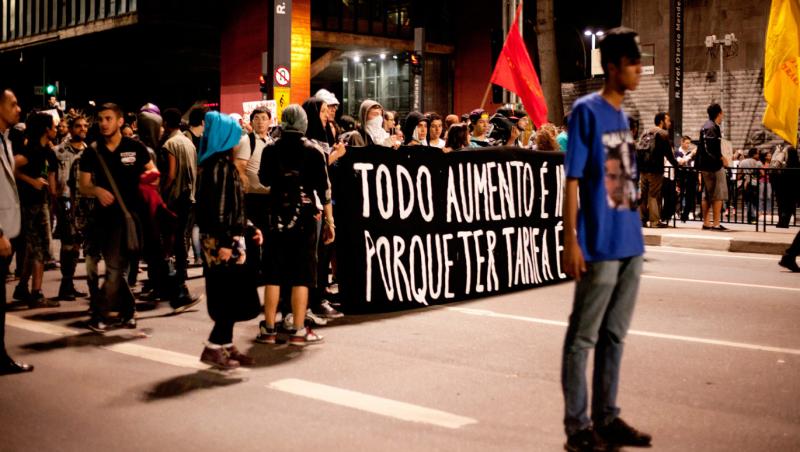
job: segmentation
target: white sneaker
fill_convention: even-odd
[[[291,346],[304,346],[313,344],[317,344],[323,342],[324,337],[315,333],[311,328],[306,327],[302,330],[298,331],[290,336],[288,343]]]
[[[313,313],[311,309],[307,309],[306,316],[306,320],[310,322],[317,326],[325,326],[327,323],[327,319],[321,317]],[[284,329],[289,330],[294,330],[294,323],[293,314],[289,312],[286,316],[284,320]]]
[[[324,326],[327,324],[328,320],[320,316],[313,312],[312,311],[311,309],[307,309],[306,315],[306,319],[310,320],[314,325],[319,326]]]

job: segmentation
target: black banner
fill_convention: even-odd
[[[684,42],[685,36],[684,31],[685,13],[683,0],[671,0],[670,57],[669,109],[670,116],[672,121],[674,137],[673,135],[674,143],[680,143],[683,134],[682,127],[683,100],[684,60]]]
[[[444,153],[437,149],[422,147],[405,147],[395,150],[379,147],[351,148],[332,171],[337,232],[337,276],[341,298],[347,306],[383,310],[420,306],[494,295],[558,282],[567,278],[562,269],[563,229],[562,215],[564,178],[563,153],[530,151],[511,147],[500,147]]]

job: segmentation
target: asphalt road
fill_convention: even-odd
[[[225,374],[209,370],[197,360],[212,325],[204,307],[171,318],[168,306],[140,313],[139,331],[119,330],[100,337],[79,328],[87,302],[62,303],[62,308],[12,311],[6,335],[11,355],[36,365],[35,373],[0,378],[0,451],[196,451],[200,450],[275,451],[558,451],[563,447],[563,403],[560,388],[560,353],[574,285],[568,283],[514,294],[393,314],[349,316],[321,330],[326,343],[301,350],[252,343],[258,320],[237,325],[235,343],[258,359],[255,367]],[[654,436],[653,451],[800,451],[800,275],[785,272],[776,265],[777,257],[649,247],[637,308],[625,351],[619,400],[623,418]],[[56,293],[58,272],[46,273],[45,294]],[[202,278],[191,280],[192,289],[202,290]]]

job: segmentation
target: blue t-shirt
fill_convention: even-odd
[[[644,246],[638,207],[638,176],[634,143],[629,128],[628,118],[622,110],[617,110],[597,92],[583,97],[576,101],[570,114],[566,160],[566,174],[568,178],[579,179],[579,192],[580,204],[577,221],[578,239],[586,261],[590,262],[622,259],[643,254]]]

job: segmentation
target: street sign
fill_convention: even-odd
[[[277,110],[275,118],[277,122],[281,122],[282,111],[289,105],[291,101],[290,94],[290,88],[284,87],[274,87],[274,100],[276,104],[276,110]]]
[[[642,66],[642,75],[654,75],[655,73],[655,66],[650,65],[648,66]]]
[[[281,66],[276,68],[274,77],[277,85],[283,87],[289,86],[290,82],[290,72],[288,68]]]
[[[280,97],[278,93],[278,88],[286,88],[288,93],[288,87],[290,87],[292,25],[292,0],[273,0],[272,28],[272,46],[271,50],[273,74],[273,98],[279,103]],[[277,110],[281,111],[282,107],[279,105]],[[289,99],[287,95],[286,100],[288,105]]]

